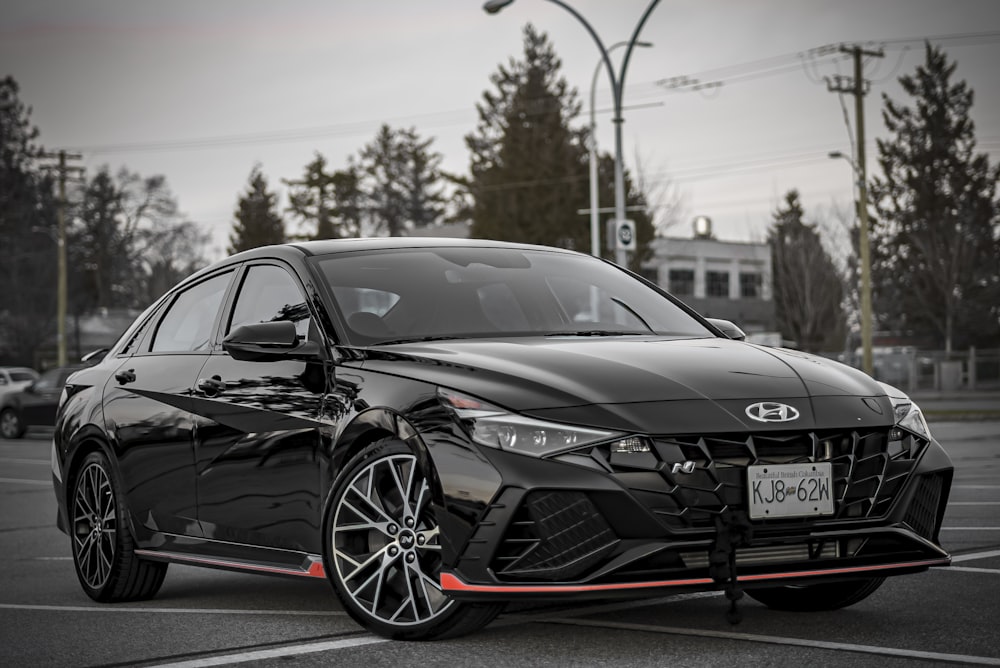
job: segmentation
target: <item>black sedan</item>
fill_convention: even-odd
[[[46,372],[22,389],[8,392],[0,395],[0,437],[7,439],[21,438],[30,426],[43,426],[50,427],[55,424],[57,407],[66,380],[80,366],[57,367]]]
[[[170,562],[328,580],[353,619],[379,634],[402,639],[450,637],[481,628],[512,600],[653,595],[667,590],[725,588],[734,601],[742,590],[774,609],[829,610],[853,604],[872,594],[887,576],[918,572],[951,561],[937,539],[954,469],[915,405],[903,394],[847,366],[797,352],[747,344],[732,324],[706,320],[643,278],[596,258],[552,248],[481,241],[361,239],[311,242],[261,248],[235,255],[188,278],[143,313],[101,362],[70,377],[61,400],[52,458],[59,527],[67,533],[80,582],[89,597],[108,602],[149,598],[158,591]]]

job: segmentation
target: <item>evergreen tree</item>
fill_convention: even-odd
[[[84,185],[76,219],[70,235],[70,264],[76,276],[72,298],[73,310],[78,316],[98,308],[120,307],[123,293],[135,278],[133,261],[136,256],[133,233],[122,221],[123,195],[109,172],[108,166],[104,166]]]
[[[482,103],[477,104],[479,119],[476,130],[464,138],[471,153],[470,178],[454,180],[470,197],[461,199],[460,213],[472,217],[472,236],[559,246],[590,252],[590,218],[577,212],[589,208],[589,173],[586,129],[575,129],[569,124],[579,115],[580,107],[575,89],[570,89],[559,72],[561,64],[545,34],[538,32],[529,23],[524,30],[524,60],[511,59],[490,78],[496,90],[484,92]],[[650,244],[655,234],[650,214],[645,209],[627,214],[636,223],[638,252],[632,254],[629,265],[636,271],[651,254]],[[599,178],[600,200],[605,207],[614,201],[614,160],[605,153],[599,157]],[[646,207],[648,202],[625,172],[626,205]],[[600,232],[602,256],[613,258],[603,227]]]
[[[69,264],[75,276],[70,293],[70,310],[79,315],[96,308],[140,308],[148,304],[148,285],[152,270],[151,259],[158,256],[164,235],[176,234],[173,228],[178,225],[178,205],[162,175],[144,177],[123,167],[114,178],[106,165],[82,187],[76,218],[70,231]],[[191,238],[192,245],[204,245],[204,236]],[[182,228],[187,234],[197,228],[188,226]]]
[[[441,220],[444,215],[444,206],[445,198],[441,185],[443,177],[440,167],[443,158],[440,153],[430,150],[433,139],[421,139],[413,127],[400,132],[401,150],[405,167],[403,184],[406,197],[406,219],[417,228],[428,226]]]
[[[369,202],[368,211],[373,229],[376,234],[385,234],[389,236],[401,236],[406,216],[407,200],[404,184],[406,166],[404,162],[401,144],[396,133],[388,125],[383,124],[372,141],[361,150],[361,164],[366,177],[367,185],[366,189]]]
[[[285,239],[284,221],[276,210],[276,194],[268,190],[267,180],[261,170],[261,166],[256,164],[249,175],[247,191],[240,197],[234,214],[235,220],[230,238],[230,254],[261,246],[284,243]]]
[[[570,89],[559,71],[561,63],[547,37],[529,24],[524,29],[524,60],[511,59],[490,77],[496,91],[486,91],[477,107],[479,119],[475,133],[465,136],[471,155],[469,190],[473,197],[471,236],[531,243],[538,243],[589,250],[589,229],[586,218],[576,211],[587,206],[588,171],[583,131],[570,128],[570,121],[578,115],[580,107],[575,89]]]
[[[805,223],[798,192],[793,189],[786,194],[784,205],[776,210],[768,234],[768,242],[771,248],[773,280],[773,298],[777,323],[783,338],[795,341],[800,349],[810,352],[835,349],[842,343],[846,327],[842,303],[844,294],[840,276],[832,259],[823,247],[815,225]]]
[[[995,194],[1000,168],[990,166],[986,154],[975,154],[974,124],[969,116],[974,94],[964,81],[952,83],[956,66],[940,49],[927,44],[924,64],[898,80],[914,106],[905,106],[883,95],[883,118],[892,138],[877,141],[882,177],[873,179],[871,190],[875,214],[871,231],[873,296],[884,326],[931,340],[949,350],[955,345],[996,341],[1000,311],[1000,244],[998,237],[1000,206]]]
[[[332,177],[335,207],[334,214],[338,226],[345,236],[356,237],[362,236],[363,223],[366,210],[366,195],[362,187],[362,177],[359,167],[350,159],[347,168],[335,171]]]
[[[444,198],[439,184],[443,178],[440,169],[442,155],[431,150],[432,139],[422,140],[414,128],[395,130],[384,124],[371,142],[361,150],[361,166],[365,174],[365,186],[369,203],[368,211],[374,231],[398,237],[406,227],[424,227],[442,218]]]
[[[31,366],[35,364],[34,352],[40,342],[55,330],[57,233],[56,214],[52,179],[37,168],[34,161],[42,149],[35,143],[39,132],[30,122],[31,110],[19,99],[19,85],[10,76],[0,79],[0,247],[2,254],[0,265],[0,361]]]
[[[336,203],[334,196],[334,174],[326,171],[327,160],[316,151],[314,160],[307,165],[302,179],[295,181],[286,180],[285,183],[290,186],[289,198],[290,202],[288,209],[302,224],[316,230],[299,238],[316,239],[341,238],[352,236],[349,230],[344,229],[334,218]]]

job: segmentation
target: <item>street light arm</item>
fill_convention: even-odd
[[[645,11],[635,28],[624,55],[621,67],[618,83],[618,88],[619,106],[618,115],[620,116],[621,97],[623,94],[627,69],[633,49],[637,44],[638,37],[645,23],[660,0],[652,0]]]
[[[620,99],[620,85],[614,71],[612,63],[608,52],[599,36],[593,28],[580,13],[571,6],[562,0],[547,0],[563,8],[572,14],[586,29],[596,43],[601,54],[602,59],[608,72],[614,94],[616,100]],[[660,0],[654,0],[654,4]]]

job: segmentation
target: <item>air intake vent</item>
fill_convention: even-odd
[[[918,535],[930,540],[934,540],[938,509],[940,503],[943,485],[943,480],[940,474],[920,477],[911,503],[904,520]]]
[[[492,564],[498,575],[552,579],[573,579],[599,562],[619,541],[602,515],[583,493],[560,491],[535,491],[528,494],[507,531]]]

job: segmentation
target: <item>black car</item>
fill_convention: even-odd
[[[886,576],[918,572],[951,561],[937,540],[954,469],[915,405],[903,394],[851,368],[822,358],[743,342],[736,326],[704,319],[651,283],[601,259],[553,248],[472,240],[361,239],[302,243],[253,249],[219,262],[182,282],[142,314],[101,362],[70,377],[62,398],[54,441],[53,470],[60,528],[68,534],[79,580],[91,598],[107,602],[148,598],[158,591],[170,562],[328,579],[346,609],[362,626],[395,639],[439,638],[469,632],[489,623],[509,600],[655,595],[665,590],[725,588],[735,599],[740,589],[774,609],[825,610],[851,605],[875,591]]]
[[[30,426],[43,426],[50,427],[55,424],[57,408],[62,391],[68,377],[81,367],[69,366],[48,370],[22,389],[8,392],[0,395],[0,437],[7,439],[21,438]]]

